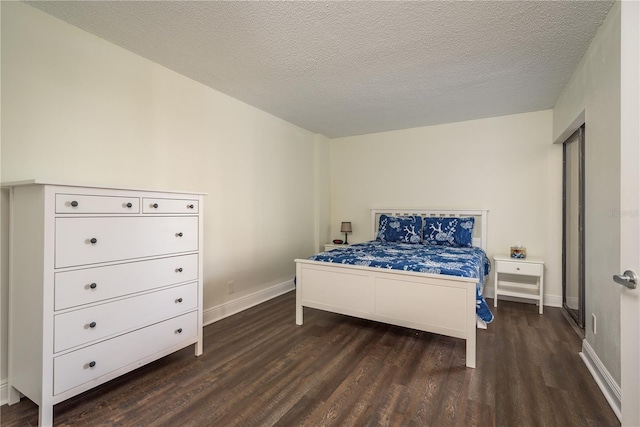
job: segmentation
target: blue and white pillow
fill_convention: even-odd
[[[381,215],[379,219],[379,225],[377,237],[377,240],[384,242],[417,243],[420,243],[422,232],[422,218],[419,216],[404,216],[398,217],[383,215]]]
[[[424,244],[460,247],[472,247],[473,237],[474,217],[424,217]]]

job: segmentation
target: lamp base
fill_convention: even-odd
[[[347,238],[347,233],[345,233],[345,239],[344,244],[347,245],[349,244]]]

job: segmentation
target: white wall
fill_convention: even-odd
[[[205,192],[204,293],[205,310],[291,280],[295,271],[293,258],[310,256],[328,236],[328,139],[299,128],[202,85],[19,2],[2,2],[2,118],[2,182],[34,178],[47,180]],[[6,335],[3,328],[0,378],[6,378]],[[235,281],[235,293],[227,294],[227,281]],[[6,326],[6,298],[3,298],[2,324]],[[8,288],[3,268],[2,297]],[[2,232],[3,249],[7,235]]]
[[[620,385],[620,314],[619,287],[610,279],[620,269],[620,221],[624,216],[620,211],[620,4],[616,3],[612,8],[553,110],[554,141],[560,142],[585,120],[585,269],[586,339],[615,381]],[[597,335],[592,332],[591,313],[597,316]]]
[[[354,232],[349,238],[350,242],[370,240],[370,208],[468,208],[489,210],[488,239],[488,255],[508,253],[510,246],[517,242],[526,246],[528,255],[545,259],[546,304],[561,305],[561,273],[562,151],[560,146],[552,144],[552,111],[548,110],[538,112],[335,139],[331,139],[331,221],[333,238],[340,237],[340,221],[352,221]]]

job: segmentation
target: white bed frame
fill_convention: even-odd
[[[303,306],[449,336],[466,340],[466,367],[475,368],[476,358],[476,279],[445,275],[421,273],[314,261],[296,258],[296,325],[303,325]],[[376,236],[379,215],[384,214],[398,216],[412,215],[448,217],[475,216],[473,245],[486,250],[487,210],[433,210],[411,209],[371,209],[372,239]]]

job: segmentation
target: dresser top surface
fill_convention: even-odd
[[[183,194],[202,195],[207,195],[207,193],[201,192],[172,190],[153,188],[145,188],[127,187],[93,184],[88,184],[72,183],[61,181],[52,181],[37,179],[32,179],[28,180],[7,182],[2,182],[0,185],[3,188],[8,188],[35,185],[60,186],[67,187],[93,188],[98,189],[137,191]]]

